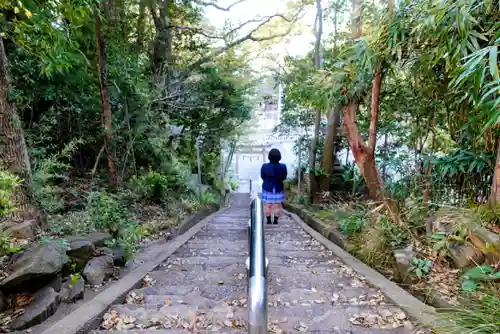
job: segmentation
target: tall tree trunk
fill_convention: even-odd
[[[337,138],[338,132],[338,128],[340,124],[340,113],[342,110],[342,104],[337,105],[330,111],[328,119],[328,128],[327,135],[325,139],[322,162],[322,168],[325,173],[321,175],[320,180],[320,189],[323,191],[328,191],[330,187],[334,166],[336,153],[335,144]]]
[[[340,124],[340,114],[342,111],[342,104],[337,104],[330,112],[328,118],[328,122],[327,137],[326,135],[322,159],[322,167],[325,172],[320,178],[320,187],[321,191],[329,191],[333,172],[336,154],[336,150],[335,143],[337,139],[338,132],[338,128]],[[334,34],[333,45],[334,55],[336,52],[338,31],[337,30],[338,7],[338,3],[334,3]]]
[[[350,148],[353,154],[355,162],[359,169],[368,189],[370,197],[376,201],[383,202],[388,210],[389,215],[392,220],[399,223],[399,211],[396,204],[387,196],[383,188],[383,183],[375,162],[374,146],[366,146],[364,140],[360,135],[355,120],[355,116],[358,106],[356,102],[351,102],[345,106],[343,111],[344,127]],[[370,128],[377,121],[378,115],[373,113],[370,122]],[[369,142],[374,142],[374,138],[370,135]]]
[[[139,3],[139,13],[138,17],[136,30],[137,38],[135,48],[136,46],[136,52],[141,52],[143,48],[144,43],[145,27],[145,17],[146,5],[145,0],[140,0]]]
[[[155,0],[151,0],[150,12],[155,26],[156,34],[154,41],[152,64],[152,68],[154,75],[154,83],[158,86],[162,87],[165,83],[167,76],[168,66],[172,59],[172,33],[169,26],[170,20],[169,15],[169,8],[173,0],[159,0],[158,5]]]
[[[116,157],[116,153],[113,141],[113,137],[112,118],[111,107],[107,96],[108,86],[107,54],[106,49],[106,44],[103,38],[102,33],[100,16],[100,12],[98,10],[96,17],[96,42],[98,50],[98,58],[100,85],[100,103],[102,119],[105,130],[104,138],[107,155],[109,180],[111,188],[115,188],[118,182],[117,178],[116,163],[115,165]]]
[[[343,111],[344,127],[350,147],[356,163],[365,182],[368,188],[370,197],[375,200],[384,203],[392,220],[399,223],[399,211],[396,204],[392,200],[386,196],[380,174],[376,166],[375,159],[376,135],[376,127],[379,116],[379,103],[382,78],[381,67],[374,73],[372,88],[371,115],[369,133],[368,144],[366,145],[358,130],[355,120],[358,105],[357,101],[352,100],[345,106]],[[353,34],[353,38],[358,38],[361,34],[361,17],[360,13],[361,7],[359,0],[353,0],[353,24],[352,28]]]
[[[316,112],[315,125],[313,139],[311,146],[311,151],[309,157],[309,175],[308,175],[310,187],[310,201],[314,203],[317,196],[318,188],[318,181],[315,174],[317,148],[320,124],[321,120],[322,110],[318,109]],[[316,17],[315,26],[315,36],[316,34],[315,51],[314,55],[315,57],[315,66],[317,69],[321,69],[323,65],[322,53],[321,46],[321,40],[323,29],[323,13],[322,9],[321,0],[316,0],[317,13]]]
[[[17,211],[7,218],[10,222],[8,224],[20,222],[26,219],[40,219],[39,212],[34,204],[31,188],[32,182],[32,176],[30,163],[21,120],[17,112],[15,104],[9,101],[9,95],[11,82],[10,79],[7,56],[4,47],[2,35],[0,38],[0,169],[9,171],[23,180],[22,185],[13,190],[13,194],[17,209]]]
[[[496,164],[495,167],[492,183],[491,191],[490,195],[489,200],[490,205],[494,208],[499,204],[500,204],[500,139],[498,139],[497,148]]]

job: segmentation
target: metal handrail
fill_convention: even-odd
[[[267,273],[268,261],[265,255],[264,222],[263,207],[262,202],[260,198],[254,197],[251,203],[251,219],[249,225],[249,257],[247,261],[248,289],[248,333],[257,334],[261,334],[268,333],[267,294]]]

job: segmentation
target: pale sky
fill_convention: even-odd
[[[287,3],[286,0],[247,0],[231,8],[229,12],[219,10],[213,7],[207,7],[205,11],[210,24],[218,28],[222,28],[227,19],[235,26],[248,20],[270,15],[285,12]],[[307,10],[295,29],[296,33],[292,36],[286,38],[286,42],[279,43],[275,44],[271,51],[266,52],[261,58],[270,58],[270,54],[276,54],[282,57],[288,54],[294,56],[306,54],[311,49],[315,39],[313,32],[313,27],[316,11],[315,6],[310,6]],[[220,0],[216,3],[222,7],[227,7],[237,0]],[[324,21],[324,30],[325,36],[333,30],[328,24],[327,20]],[[249,25],[248,30],[256,26],[256,24]],[[258,60],[254,66],[261,66]],[[241,35],[248,31],[242,30]],[[300,25],[303,31],[298,31]]]

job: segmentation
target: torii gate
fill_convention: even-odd
[[[239,146],[236,148],[235,155],[235,173],[239,175],[239,161],[240,155],[244,154],[255,155],[259,155],[259,153],[262,157],[262,161],[264,162],[266,161],[267,153],[271,148],[271,145],[245,145],[243,146]]]

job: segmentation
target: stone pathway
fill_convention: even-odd
[[[248,195],[237,195],[233,198],[231,207],[218,215],[194,237],[156,270],[150,273],[143,282],[143,287],[133,291],[128,295],[124,304],[113,305],[105,315],[100,330],[93,333],[107,333],[110,329],[115,333],[172,333],[195,332],[246,333],[247,300],[247,281],[244,263],[248,253],[248,240],[247,229],[250,212]],[[269,279],[269,333],[307,332],[329,333],[413,333],[413,327],[402,310],[391,305],[380,292],[368,285],[365,280],[340,262],[331,252],[314,240],[288,217],[283,217],[279,225],[266,225],[266,255],[270,261]]]

